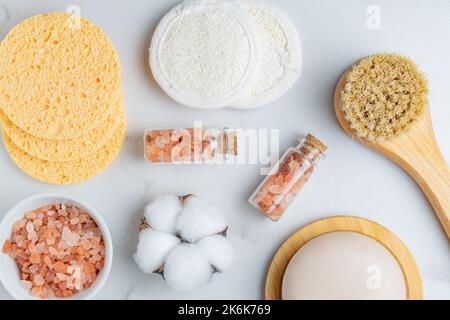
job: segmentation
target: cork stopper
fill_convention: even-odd
[[[314,136],[313,135],[308,133],[302,140],[299,147],[300,152],[307,158],[312,161],[315,162],[324,157],[324,154],[328,148],[326,145]]]
[[[317,149],[322,153],[324,153],[328,148],[326,145],[314,136],[313,135],[308,133],[305,138],[305,141],[309,144]]]

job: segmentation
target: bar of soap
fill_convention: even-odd
[[[292,258],[285,272],[282,288],[282,299],[287,300],[374,300],[380,299],[401,300],[406,298],[406,286],[401,268],[393,255],[380,243],[366,236],[353,232],[334,232],[317,237],[305,244]]]

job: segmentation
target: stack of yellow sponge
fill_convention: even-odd
[[[99,173],[109,165],[118,153],[124,140],[126,124],[126,116],[122,101],[122,93],[120,63],[117,53],[108,38],[100,28],[83,18],[64,13],[50,13],[32,17],[15,26],[0,44],[0,116],[5,146],[14,162],[25,172],[35,178],[44,182],[56,184],[68,184],[81,182]]]

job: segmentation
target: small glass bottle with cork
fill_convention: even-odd
[[[259,186],[249,199],[249,203],[265,215],[276,222],[283,214],[289,206],[300,190],[307,181],[314,171],[318,162],[325,157],[325,153],[327,146],[311,134],[307,134],[306,136],[300,139],[300,143],[295,147],[289,148]]]
[[[236,130],[225,128],[221,129],[209,128],[179,128],[177,129],[153,129],[145,131],[144,140],[144,156],[147,162],[152,164],[163,163],[201,164],[202,163],[213,163],[226,160],[237,156],[238,152],[238,135]]]

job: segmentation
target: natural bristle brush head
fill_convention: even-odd
[[[428,105],[428,84],[423,74],[418,70],[416,65],[409,58],[396,54],[377,54],[362,59],[350,68],[345,77],[343,89],[341,93],[342,101],[341,105],[344,117],[350,127],[356,135],[369,141],[383,141],[397,136],[401,133],[408,130],[411,124],[423,115]]]

